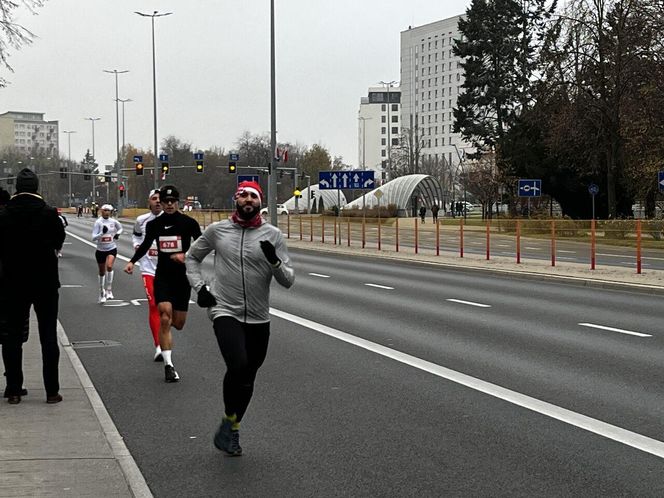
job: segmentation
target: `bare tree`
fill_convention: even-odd
[[[12,73],[13,69],[8,61],[10,54],[10,49],[18,50],[23,46],[32,43],[35,35],[26,28],[14,21],[15,10],[22,5],[35,15],[36,13],[35,9],[43,6],[46,0],[21,0],[20,2],[11,0],[0,0],[0,65]],[[9,81],[0,76],[0,88],[5,87]]]

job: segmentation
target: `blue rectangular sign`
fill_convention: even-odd
[[[374,170],[353,170],[351,171],[323,171],[319,172],[319,189],[323,190],[330,189],[366,189],[370,190],[375,188]]]
[[[204,153],[200,152],[196,153],[194,153],[194,160],[203,160],[204,158]]]
[[[259,182],[259,175],[237,175],[237,182],[238,184],[242,182],[247,181]]]
[[[159,161],[162,162],[168,162],[168,155],[166,154],[160,154],[159,157]]]
[[[139,163],[143,162],[143,156],[141,155],[135,155],[133,156],[133,160],[135,163]]]
[[[541,179],[519,179],[518,188],[518,197],[541,197]]]
[[[240,157],[239,154],[235,153],[230,153],[229,156],[229,160],[232,161],[239,161]]]

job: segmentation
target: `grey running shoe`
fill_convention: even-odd
[[[239,443],[239,430],[233,430],[231,421],[225,418],[224,417],[214,437],[214,443],[215,447],[223,452],[228,456],[242,456],[242,449]]]
[[[177,373],[172,365],[165,365],[165,382],[170,383],[178,382],[180,378],[179,377],[178,373]]]

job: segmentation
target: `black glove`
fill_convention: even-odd
[[[113,240],[118,240],[119,238],[119,234],[115,234],[113,238],[115,239]]]
[[[260,246],[267,260],[270,264],[274,266],[279,264],[280,262],[279,258],[277,257],[275,248],[273,244],[266,240],[262,240],[264,241],[260,241]]]
[[[108,231],[108,227],[104,225],[102,229],[102,233],[106,234]]]
[[[216,305],[217,303],[215,297],[211,294],[206,285],[203,285],[198,292],[197,304],[203,308],[208,308]]]

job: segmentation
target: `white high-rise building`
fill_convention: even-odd
[[[401,88],[386,84],[382,86],[368,88],[368,97],[362,97],[358,114],[358,163],[362,169],[375,171],[375,178],[379,184],[388,179],[387,175],[391,154],[396,146],[400,144],[401,122]],[[388,145],[391,141],[392,147],[390,151]]]
[[[462,141],[460,134],[453,132],[454,115],[453,111],[464,80],[460,57],[455,56],[453,52],[454,40],[461,37],[458,27],[458,22],[463,16],[457,16],[417,27],[410,27],[401,33],[401,119],[404,132],[410,132],[419,137],[422,144],[419,157],[438,161],[444,158],[450,165],[459,163],[457,152],[463,155],[463,149],[468,149],[471,145]]]
[[[0,114],[0,148],[11,147],[21,153],[38,155],[37,154],[58,156],[59,150],[59,121],[44,121],[44,113],[11,111]]]

